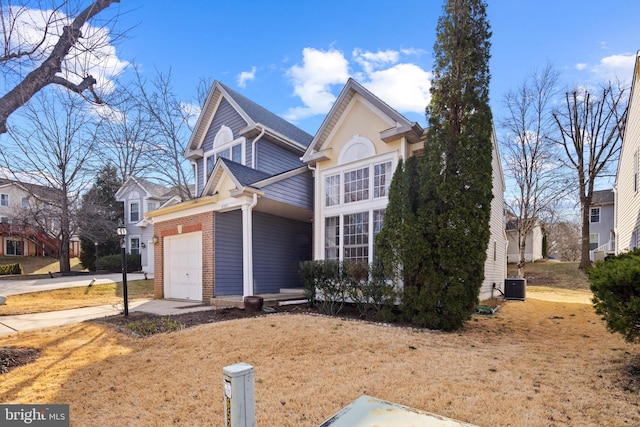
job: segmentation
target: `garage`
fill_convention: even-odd
[[[165,237],[164,242],[164,297],[167,298],[202,301],[202,231]]]

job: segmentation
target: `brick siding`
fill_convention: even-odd
[[[214,212],[207,212],[161,222],[154,222],[154,236],[159,239],[154,251],[154,263],[155,267],[154,276],[154,298],[159,299],[164,298],[164,239],[170,236],[198,231],[202,231],[202,292],[203,302],[209,303],[214,294]]]

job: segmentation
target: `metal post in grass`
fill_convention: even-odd
[[[246,363],[238,363],[223,368],[223,381],[225,401],[225,426],[230,427],[256,427],[255,409],[254,380],[253,366]]]
[[[120,236],[121,252],[122,275],[123,277],[123,288],[124,310],[124,316],[127,317],[128,315],[128,300],[127,277],[127,270],[126,247],[126,241],[125,239],[127,232],[126,228],[121,220],[119,223],[117,230],[117,235]]]

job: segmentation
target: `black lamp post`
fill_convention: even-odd
[[[94,242],[95,248],[95,272],[99,271],[98,270],[98,241]]]
[[[127,233],[126,227],[124,225],[120,220],[117,230],[117,235],[120,236],[121,252],[122,273],[123,277],[123,287],[124,309],[124,316],[127,317],[128,315],[128,300],[127,277],[127,271],[126,248],[126,244],[125,237]]]

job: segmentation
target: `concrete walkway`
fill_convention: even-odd
[[[0,316],[0,336],[22,331],[40,329],[77,323],[93,319],[121,314],[121,308],[110,305],[97,306],[41,313],[5,316]],[[197,302],[191,301],[157,300],[143,300],[129,302],[129,312],[139,311],[161,315],[175,315],[194,311],[213,310],[212,306],[201,305]]]

